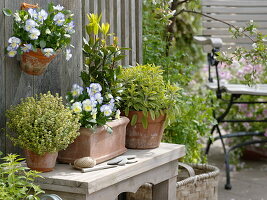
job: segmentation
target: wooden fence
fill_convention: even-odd
[[[75,46],[75,50],[72,58],[69,62],[65,61],[64,56],[60,54],[50,65],[44,75],[38,76],[30,76],[20,71],[19,67],[19,63],[16,59],[7,57],[4,53],[4,49],[7,45],[7,41],[12,33],[12,21],[11,17],[5,17],[1,11],[0,16],[0,22],[1,26],[0,31],[0,130],[0,150],[4,153],[14,153],[22,151],[13,145],[6,136],[5,132],[1,129],[5,127],[6,120],[5,117],[5,110],[19,102],[21,98],[32,96],[39,93],[50,91],[53,93],[58,93],[64,96],[73,83],[80,82],[79,77],[79,73],[82,67],[82,38],[84,34],[83,30],[84,25],[88,23],[86,15],[88,12],[102,14],[102,21],[111,23],[111,31],[116,33],[123,47],[128,47],[132,49],[127,55],[126,59],[122,61],[122,65],[134,65],[137,63],[142,63],[142,0],[54,0],[53,2],[73,11],[75,15],[76,32],[74,35],[72,42]],[[37,4],[41,7],[46,8],[49,0],[0,0],[0,10],[7,8],[14,10],[19,9],[22,2]]]

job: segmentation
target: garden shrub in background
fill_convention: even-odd
[[[209,98],[200,94],[190,93],[194,88],[187,85],[192,81],[194,73],[203,65],[203,55],[200,48],[193,43],[193,35],[196,35],[200,29],[200,20],[199,16],[193,16],[187,13],[175,16],[183,7],[190,8],[199,9],[200,5],[199,1],[185,2],[179,4],[178,1],[150,0],[145,0],[143,12],[143,44],[144,64],[151,63],[162,66],[164,70],[164,78],[173,83],[177,83],[181,87],[179,101],[176,106],[178,106],[180,111],[173,123],[165,129],[164,141],[179,144],[185,144],[187,151],[184,162],[201,162],[205,160],[201,153],[202,144],[199,141],[201,137],[208,136],[211,124],[215,123],[211,113],[212,113],[211,107],[208,106]]]

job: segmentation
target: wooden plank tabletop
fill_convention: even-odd
[[[92,193],[127,179],[165,164],[178,159],[185,155],[185,149],[184,145],[161,143],[160,147],[155,149],[143,150],[133,150],[129,149],[124,155],[136,155],[137,163],[129,164],[123,166],[91,172],[86,173],[82,173],[78,170],[73,169],[72,167],[66,164],[57,164],[54,171],[40,174],[45,178],[43,179],[38,179],[36,182],[40,185],[42,189],[63,191],[65,192],[80,193],[84,194],[88,193]],[[106,165],[106,162],[96,165],[99,166]]]

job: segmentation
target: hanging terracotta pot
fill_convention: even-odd
[[[62,163],[73,163],[76,159],[84,157],[91,157],[96,160],[97,164],[108,160],[118,156],[126,152],[125,143],[126,131],[126,127],[129,122],[129,119],[125,117],[121,117],[121,118],[107,123],[108,126],[112,128],[113,132],[109,134],[103,126],[98,128],[94,131],[91,129],[82,127],[79,131],[80,135],[76,138],[74,142],[68,146],[66,150],[59,151],[58,161]]]
[[[37,49],[37,51],[30,51],[21,55],[21,62],[20,66],[21,70],[28,74],[33,75],[42,75],[45,71],[50,62],[56,57],[56,54],[49,56],[51,57],[46,57],[40,49]]]
[[[132,119],[133,115],[137,115],[137,121],[135,125],[133,126],[129,123],[126,130],[126,147],[132,149],[150,149],[159,147],[163,135],[164,127],[164,123],[166,119],[166,115],[162,115],[157,118],[153,121],[149,113],[148,116],[148,125],[147,129],[144,128],[142,123],[141,120],[143,116],[143,112],[141,111],[130,111],[128,116],[130,120]]]
[[[48,172],[53,170],[55,166],[57,157],[58,156],[58,152],[46,153],[43,155],[39,155],[29,150],[25,149],[24,151],[27,165],[30,169],[42,172]]]

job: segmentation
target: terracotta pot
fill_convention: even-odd
[[[47,57],[45,56],[39,48],[37,51],[38,52],[31,51],[22,54],[21,57],[21,62],[20,66],[21,70],[28,74],[33,75],[42,75],[45,71],[50,62],[56,57],[56,54],[52,55],[53,56]]]
[[[26,161],[27,165],[30,169],[35,170],[42,172],[48,172],[53,170],[55,166],[57,157],[58,156],[58,152],[46,153],[43,155],[39,155],[31,151],[26,149],[24,152],[26,157]]]
[[[125,144],[126,128],[127,124],[129,123],[129,119],[125,117],[121,117],[123,118],[106,123],[111,127],[113,131],[112,133],[108,133],[104,127],[98,127],[94,133],[91,129],[81,127],[80,131],[80,135],[75,139],[74,143],[70,144],[67,149],[59,152],[58,161],[62,163],[73,163],[76,159],[84,157],[91,157],[95,159],[97,164],[108,160],[113,158],[126,152]]]
[[[141,111],[130,111],[128,116],[131,121],[133,115],[136,114],[138,117],[137,123],[133,126],[129,123],[126,130],[126,147],[132,149],[150,149],[159,147],[163,135],[164,127],[164,123],[166,119],[166,115],[162,115],[158,118],[154,120],[152,120],[150,115],[149,113],[148,121],[148,125],[147,129],[144,128],[142,123],[141,120],[143,116],[143,112]]]

